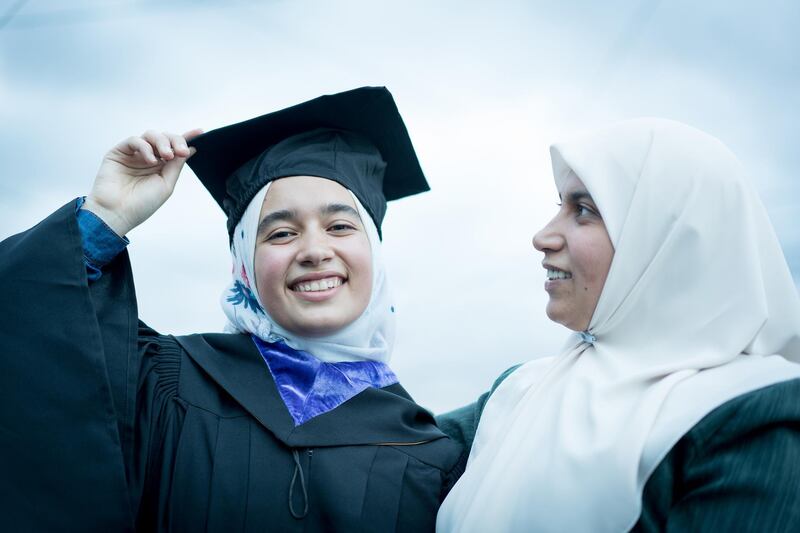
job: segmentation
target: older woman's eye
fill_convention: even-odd
[[[583,204],[577,204],[576,207],[576,214],[578,217],[591,216],[600,216],[595,210],[588,206]]]

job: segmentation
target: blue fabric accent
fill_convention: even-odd
[[[332,410],[369,387],[382,388],[398,382],[397,378],[387,364],[372,361],[326,363],[306,352],[293,349],[283,342],[266,342],[252,335],[252,338],[265,361],[274,379],[281,397],[297,427],[315,417]]]
[[[95,281],[100,278],[102,274],[101,269],[117,256],[129,243],[128,238],[118,236],[102,219],[90,211],[81,209],[86,197],[79,197],[76,203],[76,215],[79,229],[81,236],[84,260],[87,270],[87,276],[90,281]]]
[[[589,331],[581,331],[580,334],[581,336],[583,341],[589,344],[593,344],[596,340],[596,337],[588,332]]]

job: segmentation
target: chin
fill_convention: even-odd
[[[546,314],[549,319],[554,322],[564,325],[563,318],[561,313],[559,313],[558,306],[551,302],[546,305]]]
[[[336,333],[351,323],[353,321],[343,321],[341,315],[333,317],[312,317],[302,318],[292,321],[291,326],[282,326],[286,329],[298,335],[309,337],[322,337]]]
[[[554,305],[550,302],[546,308],[546,314],[550,320],[563,326],[573,331],[579,332],[585,330],[588,324],[584,327],[580,327],[580,325],[576,319],[568,313],[563,310],[558,308],[558,305]]]
[[[298,328],[298,331],[293,331],[293,332],[302,336],[315,338],[316,337],[324,337],[335,333],[342,329],[344,326],[335,325],[329,326],[316,324],[312,326]]]

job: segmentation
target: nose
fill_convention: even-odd
[[[538,251],[543,252],[560,250],[564,245],[564,238],[562,233],[558,231],[557,220],[557,216],[551,220],[540,230],[533,236],[532,243],[534,248]]]
[[[296,259],[299,263],[305,266],[316,266],[331,260],[334,256],[333,248],[330,246],[328,234],[324,231],[306,231],[302,237],[301,246],[297,254]]]

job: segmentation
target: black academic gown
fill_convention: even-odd
[[[159,335],[138,322],[130,265],[125,251],[106,267],[100,280],[88,285],[72,202],[30,230],[0,243],[0,286],[2,290],[0,401],[0,522],[13,531],[153,531],[433,531],[437,508],[457,476],[462,448],[437,429],[430,414],[415,404],[399,384],[379,389],[367,389],[335,409],[296,428],[254,343],[245,335],[213,334],[172,337]]]

